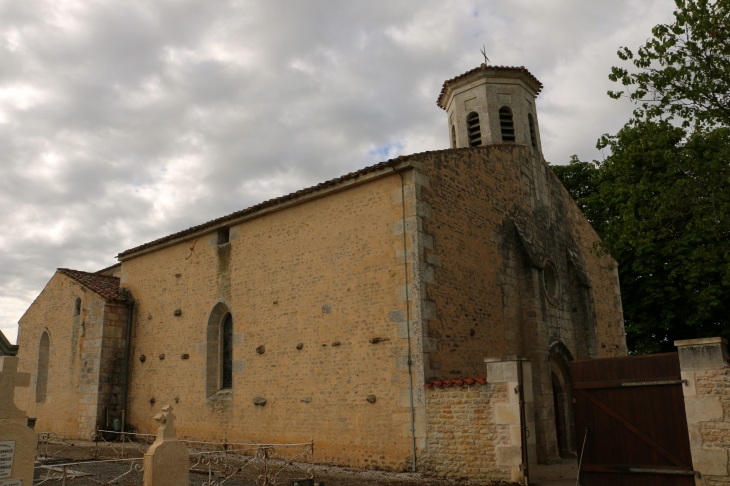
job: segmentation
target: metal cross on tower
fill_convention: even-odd
[[[480,51],[482,54],[484,58],[484,64],[488,64],[490,61],[486,54],[486,49],[484,45],[483,46],[483,47]]]

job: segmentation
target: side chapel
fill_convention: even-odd
[[[436,450],[449,452],[447,437],[438,432],[440,416],[430,407],[448,407],[460,389],[476,391],[487,400],[498,400],[484,358],[513,356],[530,362],[530,405],[524,425],[540,463],[575,453],[569,369],[571,361],[626,354],[619,284],[614,260],[593,250],[600,239],[543,158],[535,100],[543,86],[526,68],[482,65],[445,82],[436,104],[445,111],[451,148],[395,158],[123,251],[116,265],[93,273],[60,268],[19,321],[19,367],[32,375],[32,387],[17,389],[18,405],[37,420],[36,430],[86,438],[97,428],[113,427],[114,420],[131,430],[154,434],[153,417],[161,405],[174,403],[179,437],[234,442],[295,443],[314,439],[317,462],[398,470],[410,469],[414,460],[441,475],[454,474],[428,462]],[[485,437],[478,461],[500,462],[499,445]],[[454,393],[433,398],[448,386]]]

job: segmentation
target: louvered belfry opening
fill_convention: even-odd
[[[532,147],[537,150],[537,141],[534,120],[532,114],[528,114],[528,121],[530,133]]]
[[[515,142],[515,132],[514,127],[513,116],[511,110],[507,107],[503,107],[499,109],[500,124],[502,139],[503,142]]]
[[[469,145],[473,147],[482,145],[480,124],[479,120],[479,116],[476,112],[472,112],[467,115],[467,125],[469,137]]]
[[[223,323],[222,334],[222,366],[221,389],[231,389],[233,384],[233,374],[232,370],[233,364],[233,324],[230,312],[226,317]]]

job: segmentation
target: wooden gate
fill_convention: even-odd
[[[678,355],[674,353],[599,359],[572,362],[570,371],[574,390],[577,446],[580,454],[585,436],[585,448],[580,469],[580,485],[585,486],[623,485],[630,486],[693,486],[695,481],[691,457]]]

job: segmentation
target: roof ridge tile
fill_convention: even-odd
[[[468,385],[479,384],[485,384],[489,381],[486,376],[475,376],[471,377],[455,378],[450,379],[440,380],[433,380],[424,384],[425,388],[438,387],[444,387]]]

